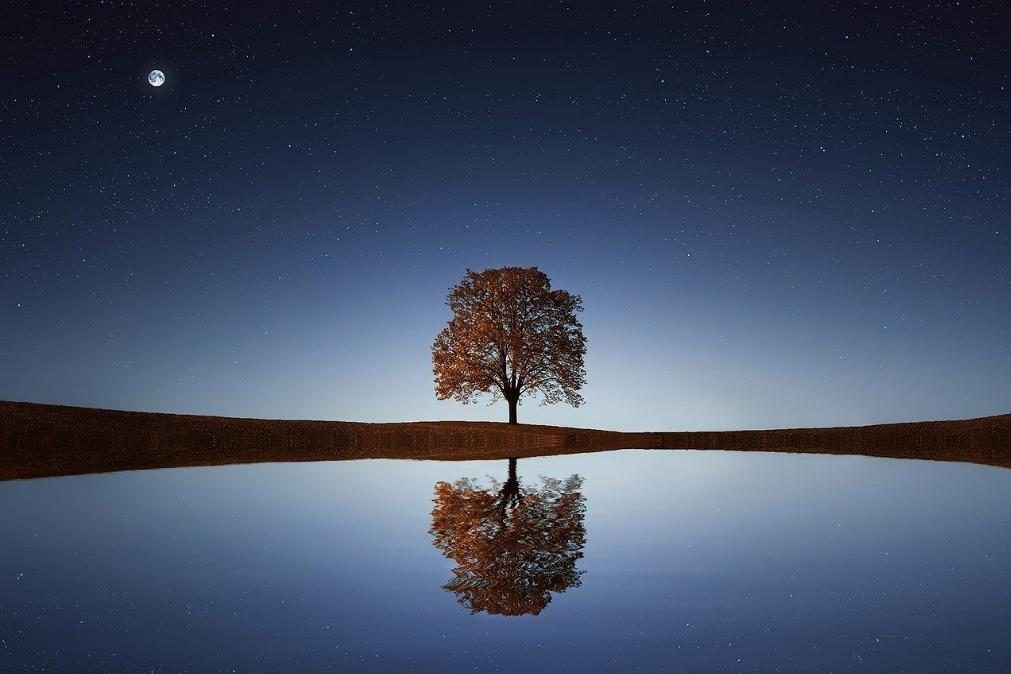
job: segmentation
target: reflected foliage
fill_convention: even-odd
[[[453,483],[441,482],[436,485],[431,530],[435,546],[456,563],[452,580],[442,587],[456,594],[459,602],[471,611],[510,616],[539,614],[551,600],[551,595],[579,585],[582,572],[575,567],[585,544],[585,499],[581,492],[582,478],[576,474],[564,480],[542,477],[540,486],[522,486],[516,476],[516,459],[510,459],[509,479],[504,483],[493,480],[490,488],[482,488],[475,479],[466,478]]]

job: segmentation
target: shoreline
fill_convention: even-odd
[[[121,411],[20,402],[0,402],[0,481],[129,470],[271,462],[353,460],[360,459],[485,460],[593,452],[619,449],[767,451],[967,462],[1011,468],[1011,414],[963,420],[917,422],[850,427],[722,431],[661,432],[627,432],[496,422],[442,421],[390,423],[261,419]]]

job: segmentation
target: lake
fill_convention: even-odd
[[[843,456],[709,451],[625,451],[520,459],[511,480],[509,460],[453,462],[376,460],[169,469],[0,482],[0,668],[5,671],[144,672],[373,672],[444,671],[558,672],[701,671],[860,672],[1007,671],[1011,661],[1011,470],[980,465]]]

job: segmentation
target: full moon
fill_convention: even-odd
[[[155,87],[159,87],[163,85],[165,81],[165,76],[163,72],[157,69],[153,70],[149,73],[147,78],[150,85]]]

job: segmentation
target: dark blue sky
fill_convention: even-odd
[[[588,378],[584,408],[522,406],[520,421],[628,429],[726,428],[860,423],[985,415],[1011,410],[1011,230],[1009,222],[1011,65],[1003,29],[1011,20],[999,3],[821,3],[800,13],[776,3],[615,4],[615,9],[556,3],[439,6],[351,4],[168,4],[16,3],[4,19],[0,143],[0,399],[209,414],[387,421],[446,418],[505,419],[505,409],[434,400],[429,348],[448,315],[444,295],[468,268],[539,265],[558,286],[583,296]],[[156,90],[145,81],[152,67],[165,71],[167,83]]]

